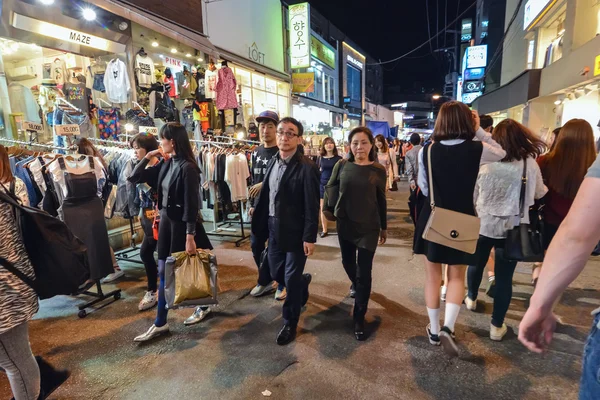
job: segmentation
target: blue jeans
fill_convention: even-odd
[[[580,385],[579,400],[591,400],[598,399],[600,395],[600,313],[595,316],[591,331],[585,344],[583,356],[583,369]]]
[[[303,252],[285,252],[279,249],[276,233],[276,218],[270,217],[268,222],[269,230],[269,236],[268,259],[272,278],[280,285],[285,285],[287,292],[287,296],[283,306],[283,315],[284,323],[296,327],[299,320],[301,309],[308,299],[308,288],[303,278],[303,274],[307,258]]]

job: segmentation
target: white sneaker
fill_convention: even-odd
[[[285,287],[281,290],[277,289],[274,298],[279,301],[285,300],[287,296],[287,292]]]
[[[165,324],[165,325],[161,327],[157,327],[153,324],[148,330],[147,332],[134,338],[134,342],[145,342],[150,340],[162,334],[167,333],[169,332],[169,328],[168,324]]]
[[[441,342],[440,341],[439,334],[432,334],[431,331],[431,324],[428,324],[426,328],[426,332],[427,332],[430,344],[437,346],[440,346]]]
[[[503,323],[502,327],[500,328],[497,327],[492,324],[490,324],[490,339],[494,341],[502,341],[503,337],[506,335],[508,330],[506,324]]]
[[[184,321],[184,325],[188,326],[196,324],[202,321],[211,312],[210,308],[203,309],[203,308],[199,306],[198,308],[197,306],[194,312],[189,318]]]
[[[157,304],[157,292],[147,291],[144,296],[140,302],[138,306],[139,311],[144,311],[149,309],[153,307]]]
[[[446,302],[447,286],[442,286],[441,291],[441,300],[442,302]]]
[[[101,282],[104,283],[110,283],[124,276],[125,274],[123,273],[125,272],[120,269],[115,269],[114,272],[105,277]]]
[[[259,285],[258,284],[251,290],[250,295],[254,297],[259,297],[272,291],[273,289],[272,284],[269,284],[265,286]]]
[[[477,307],[477,300],[472,300],[467,296],[465,299],[466,308],[471,311],[475,311]]]

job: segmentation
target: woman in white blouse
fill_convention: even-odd
[[[501,145],[508,155],[501,162],[485,165],[480,168],[475,193],[477,213],[481,222],[477,253],[478,262],[468,267],[468,294],[465,300],[467,308],[472,311],[476,310],[478,293],[484,270],[492,248],[495,248],[495,257],[496,287],[489,339],[500,342],[507,332],[507,327],[504,321],[512,296],[512,281],[517,262],[506,260],[504,256],[504,246],[508,231],[522,223],[529,223],[529,209],[537,199],[542,198],[547,192],[539,167],[535,159],[545,151],[546,145],[524,126],[511,119],[506,119],[495,128],[492,135],[493,139]],[[526,162],[526,184],[523,216],[520,215],[520,197],[524,164]]]

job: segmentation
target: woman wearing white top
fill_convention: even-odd
[[[492,248],[496,248],[495,255],[496,286],[490,333],[490,339],[500,342],[507,332],[507,327],[504,321],[512,296],[512,281],[517,262],[506,260],[504,256],[504,246],[508,231],[522,223],[529,223],[529,209],[537,199],[542,198],[548,190],[544,185],[540,169],[535,159],[545,151],[546,145],[524,126],[511,119],[506,119],[495,128],[492,135],[493,139],[501,145],[508,155],[501,162],[485,165],[480,168],[475,194],[477,212],[481,222],[479,239],[476,254],[479,262],[468,267],[468,295],[465,300],[468,310],[475,311],[477,304],[477,297],[484,270]],[[520,217],[520,198],[523,170],[526,161],[526,181],[524,205],[524,215]]]
[[[396,159],[396,155],[393,149],[389,148],[386,140],[382,134],[375,136],[375,142],[376,150],[378,158],[378,162],[386,169],[387,177],[387,183],[386,190],[391,189],[393,182],[398,178],[398,165]]]
[[[428,168],[424,162],[424,154],[431,149],[431,167],[432,181],[435,187],[435,203],[439,207],[470,215],[476,216],[473,197],[480,165],[498,161],[506,157],[506,152],[480,126],[479,116],[462,103],[452,101],[444,104],[440,109],[433,135],[434,143],[421,149],[418,156],[419,163],[418,184],[425,196],[429,197]],[[464,283],[466,266],[476,261],[476,256],[431,242],[423,238],[423,233],[432,210],[428,198],[419,214],[414,239],[414,253],[424,255],[426,271],[425,299],[430,322],[427,331],[431,345],[441,345],[449,355],[458,356],[458,349],[454,337],[454,328],[464,297]],[[448,285],[444,326],[440,329],[440,296],[439,292],[442,281],[442,264],[448,264]]]

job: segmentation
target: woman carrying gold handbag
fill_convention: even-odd
[[[466,266],[476,261],[475,251],[479,232],[479,222],[477,218],[473,201],[474,192],[480,165],[498,161],[504,158],[507,153],[488,134],[480,128],[478,115],[471,112],[467,106],[459,102],[453,101],[444,104],[440,109],[432,138],[434,142],[420,150],[418,157],[419,166],[418,185],[427,199],[418,217],[414,240],[414,253],[425,255],[426,276],[425,299],[430,322],[426,330],[431,344],[436,345],[442,344],[444,349],[449,355],[458,356],[458,348],[454,339],[454,328],[465,293],[464,285]],[[443,327],[440,327],[440,288],[442,280],[442,264],[448,264],[448,287],[446,297],[446,313]]]

